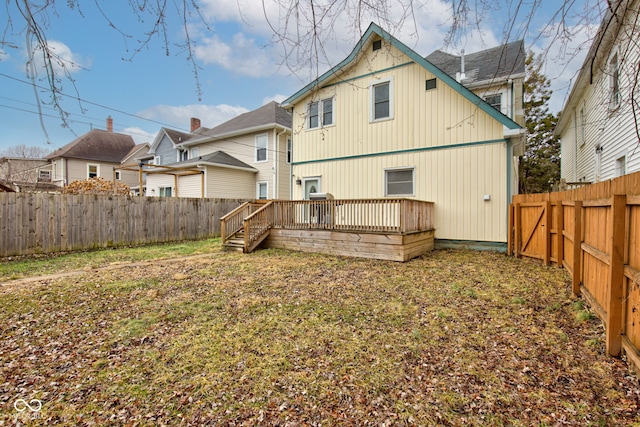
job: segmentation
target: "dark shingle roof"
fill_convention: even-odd
[[[192,167],[202,163],[211,163],[226,166],[257,170],[251,166],[222,151],[216,151],[207,155],[168,165],[166,166],[177,167]]]
[[[131,136],[118,133],[101,130],[91,130],[91,131],[79,137],[47,156],[46,159],[50,160],[57,158],[73,158],[77,159],[119,163],[130,151],[135,145]]]
[[[292,118],[289,112],[280,107],[278,103],[273,101],[257,109],[240,115],[202,133],[205,135],[211,137],[228,134],[244,130],[273,124],[291,128],[292,124]]]
[[[162,128],[167,136],[168,136],[175,145],[179,144],[193,137],[193,135],[191,134],[178,131],[166,128]]]
[[[514,42],[477,52],[464,55],[465,69],[466,79],[461,82],[467,84],[495,79],[499,79],[525,73],[525,62],[526,56],[524,48],[524,42],[521,40]],[[426,57],[427,60],[450,76],[456,79],[456,73],[461,72],[461,57],[437,50]]]

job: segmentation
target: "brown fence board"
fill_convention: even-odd
[[[78,195],[35,193],[0,193],[0,257],[77,250],[206,238],[220,236],[220,217],[246,201],[231,199],[203,199]]]
[[[615,179],[563,192],[514,196],[512,206],[514,217],[510,224],[509,232],[514,234],[513,253],[544,260],[553,260],[557,265],[566,267],[571,275],[573,293],[582,293],[606,326],[606,346],[608,354],[617,355],[624,349],[631,363],[640,368],[640,281],[640,172]],[[535,208],[535,204],[539,205],[537,217],[526,210]],[[552,213],[542,213],[544,204]],[[545,247],[543,236],[552,243]],[[549,218],[547,227],[545,227],[545,216]]]

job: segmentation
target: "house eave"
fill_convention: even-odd
[[[286,130],[290,131],[292,129],[276,122],[243,129],[235,131],[209,136],[205,136],[189,140],[176,146],[177,147],[187,147],[200,144],[224,139],[257,132],[274,130]]]

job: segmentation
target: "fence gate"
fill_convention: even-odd
[[[550,243],[549,227],[551,227],[551,206],[550,202],[529,202],[525,203],[517,203],[513,205],[514,212],[513,213],[513,249],[516,256],[524,256],[541,259],[547,264],[549,263]]]

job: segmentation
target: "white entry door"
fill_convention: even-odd
[[[321,191],[320,186],[320,180],[319,176],[314,178],[306,178],[303,180],[304,186],[304,200],[309,200],[310,198],[310,194],[312,193],[316,193]]]

